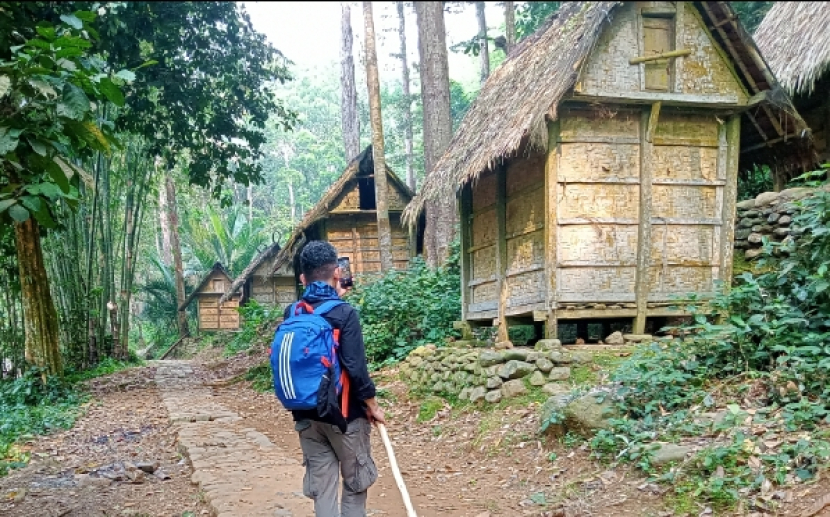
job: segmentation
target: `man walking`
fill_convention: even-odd
[[[305,473],[303,483],[304,495],[314,500],[315,517],[366,517],[367,489],[377,480],[377,469],[370,453],[371,420],[385,424],[384,413],[375,400],[375,386],[369,375],[362,332],[357,312],[350,304],[342,303],[322,315],[339,337],[339,362],[349,379],[349,388],[343,406],[347,408],[345,433],[331,418],[322,418],[315,409],[292,411],[302,450]],[[338,300],[346,290],[342,288],[336,250],[331,244],[321,241],[312,241],[305,246],[300,256],[301,273],[300,278],[305,290],[301,300],[315,309],[327,301]],[[342,496],[338,507],[338,491],[342,474]],[[289,318],[290,306],[284,317]]]

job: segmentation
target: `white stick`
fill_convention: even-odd
[[[382,440],[386,449],[395,481],[400,492],[407,512],[407,517],[417,517],[406,487],[398,466],[393,449],[384,424],[377,423],[377,426],[380,432]]]

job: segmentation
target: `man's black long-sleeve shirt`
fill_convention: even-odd
[[[362,331],[357,311],[347,302],[336,307],[322,317],[335,329],[339,329],[339,360],[341,368],[347,373],[350,382],[348,422],[366,417],[364,400],[374,398],[376,394],[375,386],[369,375],[364,343],[362,335]],[[316,410],[291,411],[295,421],[307,419],[327,422],[319,416]],[[326,301],[324,300],[313,302],[309,302],[315,309]],[[291,305],[284,311],[284,318],[288,318]]]

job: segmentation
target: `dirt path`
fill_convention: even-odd
[[[169,423],[167,410],[154,381],[155,368],[136,368],[92,381],[90,387],[92,399],[72,429],[31,440],[22,446],[31,453],[32,461],[27,467],[0,479],[0,516],[23,517],[178,516],[187,515],[200,516],[206,509],[198,490],[190,481],[191,470],[176,448],[176,432]],[[157,474],[170,479],[164,480],[151,474],[128,472],[126,468],[144,462],[153,465],[158,462]]]

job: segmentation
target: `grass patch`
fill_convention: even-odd
[[[439,411],[444,408],[447,401],[441,397],[433,396],[429,396],[423,400],[420,406],[417,418],[417,422],[422,423],[433,419],[438,412]]]

